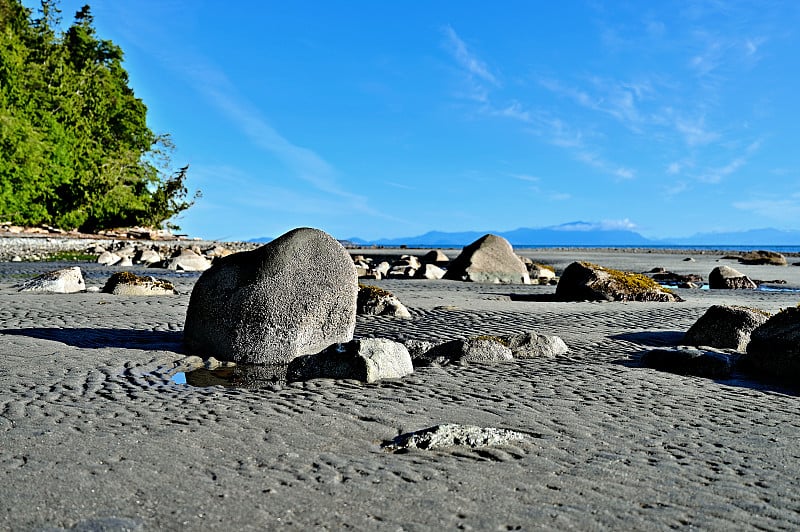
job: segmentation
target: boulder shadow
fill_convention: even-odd
[[[617,340],[622,340],[648,347],[657,347],[678,346],[685,335],[685,331],[642,331],[638,332],[625,333],[609,336],[609,338]]]
[[[183,331],[161,331],[126,329],[98,328],[38,328],[6,329],[0,330],[0,334],[13,335],[53,341],[80,348],[122,348],[146,350],[159,350],[170,351],[183,354]]]
[[[506,294],[501,294],[507,297],[512,301],[531,302],[558,302],[563,300],[557,298],[555,293],[539,294],[529,294],[510,293]]]

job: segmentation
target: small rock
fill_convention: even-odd
[[[357,314],[362,315],[381,315],[408,318],[412,317],[409,310],[404,306],[395,295],[388,291],[372,285],[359,285],[357,304]]]
[[[194,251],[190,249],[183,249],[180,254],[165,261],[165,266],[167,269],[179,271],[205,271],[211,267],[211,262]]]
[[[287,381],[303,381],[316,378],[353,379],[368,383],[389,378],[400,378],[413,372],[413,366],[409,352],[403,344],[382,338],[353,340],[343,344],[335,344],[317,354],[301,356],[294,359],[288,364]]]
[[[386,450],[392,452],[400,452],[415,449],[431,451],[446,449],[454,447],[464,447],[472,449],[507,445],[511,443],[524,442],[529,439],[528,435],[507,429],[454,424],[441,424],[421,430],[400,435],[381,446]]]
[[[21,262],[24,260],[18,255],[14,255],[11,260],[11,262]]]
[[[415,278],[419,279],[438,280],[443,278],[446,272],[445,270],[436,265],[432,263],[423,263],[421,267],[417,270],[414,276]]]
[[[108,251],[104,251],[97,257],[97,264],[106,265],[112,265],[120,261],[121,257],[114,253]]]
[[[566,354],[569,350],[563,339],[557,336],[540,335],[533,331],[529,332],[501,337],[501,338],[511,350],[514,358],[519,359],[526,359],[542,357],[554,357],[560,355]]]
[[[421,365],[445,365],[453,363],[461,365],[467,365],[471,363],[478,363],[487,364],[512,361],[513,357],[511,349],[507,346],[501,338],[493,336],[479,336],[466,339],[459,339],[445,342],[437,345],[425,353],[418,359]]]

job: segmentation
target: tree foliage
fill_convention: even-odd
[[[169,225],[169,220],[192,205],[199,192],[189,199],[185,182],[188,166],[170,173],[168,152],[173,148],[168,136],[153,134],[146,122],[147,108],[129,86],[128,74],[122,66],[123,52],[118,46],[97,36],[89,5],[75,13],[74,21],[65,32],[59,30],[61,22],[57,0],[43,0],[37,17],[18,0],[0,0],[0,220],[23,225],[49,224],[57,227],[90,231],[106,228],[136,225],[155,226]],[[158,155],[164,156],[161,164],[156,162]]]

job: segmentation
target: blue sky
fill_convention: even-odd
[[[654,238],[766,227],[798,229],[800,215],[800,1],[738,1],[390,2],[147,0],[99,0],[91,3],[98,34],[123,47],[133,89],[148,107],[151,128],[173,134],[175,167],[190,163],[189,186],[203,191],[203,198],[177,221],[186,233],[207,238],[240,239],[278,235],[297,226],[319,227],[338,238],[408,237],[430,231],[501,230],[555,225],[580,220],[606,227],[627,227]],[[85,2],[61,1],[65,22]]]

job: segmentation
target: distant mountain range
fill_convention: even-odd
[[[630,247],[695,246],[754,247],[785,246],[800,247],[800,231],[787,231],[769,228],[736,232],[714,233],[700,233],[687,237],[660,239],[649,239],[632,230],[604,228],[600,225],[586,222],[573,222],[561,225],[541,228],[521,228],[509,231],[479,231],[449,232],[433,231],[417,236],[372,240],[366,240],[356,237],[348,239],[344,242],[359,246],[410,247],[462,247],[489,233],[505,237],[514,247],[594,247]],[[254,242],[267,242],[272,238],[261,238],[252,240]]]

